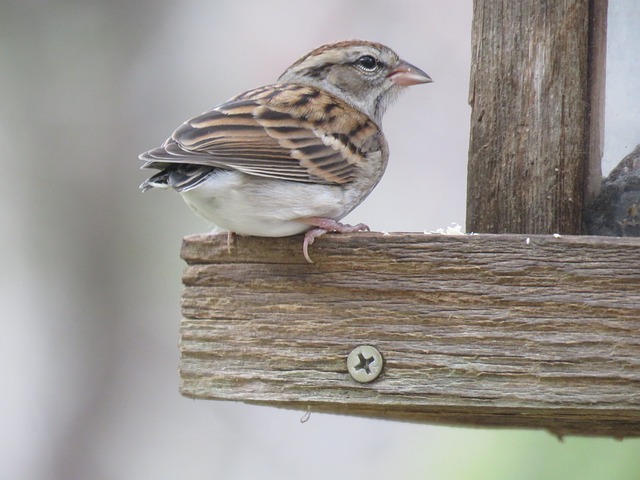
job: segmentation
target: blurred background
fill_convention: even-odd
[[[279,479],[374,478],[431,479],[640,479],[640,440],[567,438],[562,442],[545,432],[448,428],[316,414],[301,424],[302,413],[223,402],[194,401],[178,395],[178,343],[182,263],[178,254],[183,235],[208,231],[210,227],[193,215],[176,194],[154,191],[142,196],[136,187],[145,177],[136,155],[159,144],[183,121],[246,89],[271,82],[298,57],[322,43],[351,38],[380,40],[431,75],[435,83],[409,89],[385,116],[385,130],[392,152],[390,165],[379,187],[346,221],[367,223],[376,231],[431,231],[454,222],[464,225],[469,114],[468,95],[472,2],[433,0],[272,1],[138,0],[2,0],[0,7],[0,159],[4,180],[0,189],[0,299],[3,313],[0,352],[4,395],[0,396],[0,479]],[[605,174],[640,141],[640,71],[637,48],[640,43],[640,5],[634,0],[611,0],[610,11]]]

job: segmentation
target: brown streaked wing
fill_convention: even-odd
[[[369,118],[333,96],[312,87],[297,85],[272,85],[247,92],[214,109],[195,117],[178,128],[162,147],[152,150],[141,156],[150,166],[165,163],[188,163],[237,170],[253,175],[302,182],[333,184],[344,184],[353,180],[357,164],[366,160],[367,154],[382,148],[378,139],[379,128]],[[376,141],[371,142],[372,135]]]

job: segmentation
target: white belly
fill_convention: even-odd
[[[360,202],[350,198],[349,190],[342,187],[301,183],[250,176],[234,171],[219,171],[197,187],[181,193],[185,202],[199,215],[221,228],[243,235],[278,237],[298,234],[309,230],[311,226],[304,222],[304,218],[315,217],[329,218],[337,220],[342,218]]]

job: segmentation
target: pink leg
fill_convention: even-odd
[[[311,259],[308,253],[308,249],[309,245],[313,244],[316,238],[328,232],[343,233],[349,233],[365,231],[369,231],[369,227],[366,225],[361,223],[353,226],[341,223],[332,219],[326,218],[313,217],[309,218],[303,219],[304,222],[316,227],[306,232],[303,244],[303,253],[306,260],[310,263],[314,263]]]
[[[227,234],[227,246],[228,254],[231,254],[231,246],[234,239],[234,232],[230,231],[228,231]]]

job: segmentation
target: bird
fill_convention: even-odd
[[[381,127],[382,118],[387,108],[407,86],[433,82],[427,73],[401,58],[390,48],[377,42],[358,40],[347,40],[320,46],[299,58],[273,83],[247,91],[185,122],[160,146],[141,154],[142,168],[159,170],[140,185],[142,192],[155,188],[172,189],[180,194],[193,211],[223,231],[247,236],[280,237],[304,233],[302,253],[307,262],[313,263],[307,250],[317,237],[328,232],[344,233],[370,230],[366,224],[348,225],[339,222],[366,198],[381,179],[388,163],[389,148]]]

